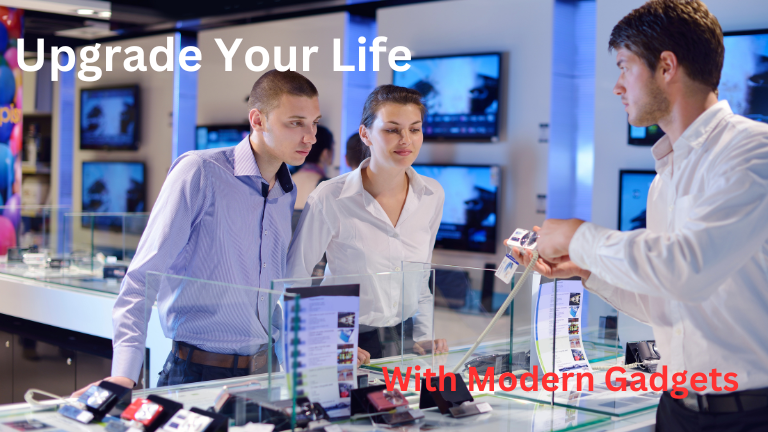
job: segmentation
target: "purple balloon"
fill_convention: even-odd
[[[9,219],[12,223],[14,227],[18,229],[19,223],[21,219],[21,200],[19,194],[13,194],[8,200],[5,204],[5,207],[3,211],[3,216]]]

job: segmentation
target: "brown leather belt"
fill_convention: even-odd
[[[256,371],[268,365],[268,351],[263,351],[253,355],[238,355],[214,353],[201,350],[194,347],[190,361],[193,363],[208,366],[227,368],[231,368],[234,366],[235,358],[237,358],[237,368],[248,368],[252,371]],[[172,350],[173,354],[182,360],[187,360],[191,348],[187,344],[174,341]]]

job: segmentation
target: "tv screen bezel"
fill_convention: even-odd
[[[132,85],[113,86],[105,87],[81,88],[80,93],[79,122],[79,132],[80,150],[99,150],[122,151],[136,151],[139,147],[140,127],[141,123],[140,88],[137,83]],[[136,113],[135,126],[133,132],[133,144],[124,146],[100,145],[83,144],[83,94],[86,92],[112,90],[120,90],[123,89],[133,89],[134,93],[135,107]]]
[[[461,142],[484,143],[493,143],[498,142],[500,135],[500,119],[503,109],[503,105],[502,101],[504,93],[503,79],[504,75],[504,52],[494,51],[492,52],[466,53],[460,54],[438,55],[418,57],[414,57],[409,61],[435,59],[444,59],[456,57],[469,57],[495,55],[499,57],[499,80],[498,111],[496,115],[495,122],[496,133],[492,135],[479,135],[475,134],[469,135],[428,135],[424,134],[424,142],[434,141],[439,142],[454,143]],[[393,69],[391,80],[394,86],[395,76],[398,72]],[[426,115],[431,114],[427,111]]]
[[[763,29],[747,30],[723,32],[723,37],[736,36],[763,35],[768,35],[768,28]],[[631,137],[630,126],[628,122],[627,128],[628,145],[646,146],[650,146],[654,145],[656,141],[651,142],[647,138],[643,139],[637,139]]]
[[[82,161],[81,166],[81,187],[80,208],[82,213],[99,213],[101,212],[84,211],[84,190],[85,184],[83,179],[84,177],[84,169],[87,164],[137,164],[142,166],[144,180],[142,184],[144,197],[145,197],[145,212],[135,212],[136,214],[149,213],[148,209],[147,188],[147,168],[145,162],[137,161]],[[110,231],[121,231],[121,227],[110,224],[105,225],[94,223],[94,229]],[[83,228],[91,227],[87,222],[86,216],[83,216],[81,224]],[[115,217],[117,216],[94,216],[94,218],[100,218]]]
[[[233,124],[211,125],[196,125],[195,130],[195,150],[206,150],[209,148],[202,149],[198,147],[197,133],[200,128],[215,128],[219,129],[249,127],[249,133],[252,132],[250,123],[244,123],[242,124]],[[219,148],[227,148],[225,147],[216,147]]]
[[[622,208],[622,194],[623,188],[624,174],[651,174],[655,176],[658,174],[655,170],[629,169],[621,169],[619,172],[619,178],[618,201],[618,212],[617,229],[621,232]]]
[[[498,236],[500,221],[499,211],[501,207],[500,202],[502,179],[502,165],[476,164],[456,164],[434,163],[415,163],[411,166],[442,167],[451,167],[486,168],[498,168],[498,185],[496,193],[496,207],[495,211],[496,215],[496,225],[495,223],[496,238]],[[439,247],[437,245],[437,238],[435,244],[434,249],[475,253],[489,254],[494,255],[497,251],[497,238],[491,240],[493,251],[482,251],[466,249]],[[443,191],[447,194],[449,191]],[[442,224],[442,219],[440,223]]]

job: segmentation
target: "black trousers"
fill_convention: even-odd
[[[656,423],[656,431],[663,432],[700,431],[704,432],[715,431],[739,432],[768,431],[768,409],[759,409],[735,413],[720,413],[698,412],[686,408],[680,401],[673,398],[669,392],[664,392],[657,410]]]
[[[172,352],[169,355],[159,376],[157,387],[199,382],[245,376],[253,374],[259,374],[268,372],[268,365],[263,366],[261,369],[251,372],[249,368],[238,368],[234,367],[226,368],[202,365],[189,361],[195,348],[191,346],[187,359],[182,360]],[[280,371],[279,359],[276,356],[273,347],[272,356],[272,361],[273,371]]]
[[[390,327],[385,327],[359,334],[358,343],[358,347],[370,353],[372,359],[400,355],[402,344],[404,353],[411,353],[413,350],[413,321],[411,317],[405,321],[405,326],[400,324]],[[403,335],[403,326],[405,329]]]

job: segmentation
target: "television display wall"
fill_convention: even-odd
[[[624,231],[646,228],[646,209],[649,189],[653,180],[656,175],[656,171],[634,170],[620,170],[620,177],[619,221],[619,230]]]
[[[498,198],[500,179],[500,168],[496,166],[440,165],[413,165],[414,170],[421,175],[438,180],[445,192],[445,202],[440,227],[437,234],[435,248],[491,253],[495,253],[498,212]]]
[[[203,126],[198,126],[196,132],[196,149],[201,150],[226,147],[235,146],[250,134],[250,125],[246,124],[244,125]]]
[[[82,212],[106,213],[147,212],[146,202],[145,167],[141,162],[82,162]],[[113,215],[99,216],[94,219],[95,227],[102,229],[121,229],[123,222],[121,217]],[[89,226],[90,218],[83,217],[83,226]]]
[[[80,149],[129,150],[136,150],[138,145],[139,90],[138,86],[119,87],[98,89],[81,89],[80,144]]]
[[[410,67],[406,72],[394,71],[393,84],[414,89],[420,92],[427,110],[422,132],[426,139],[471,139],[492,140],[498,136],[498,120],[500,101],[501,53],[496,53],[416,58],[409,61]]]

